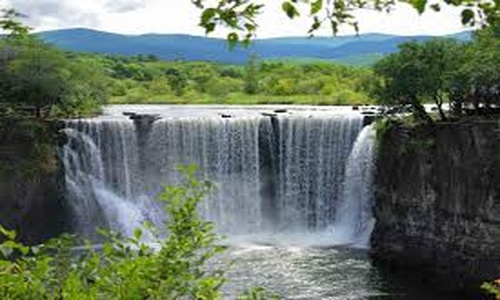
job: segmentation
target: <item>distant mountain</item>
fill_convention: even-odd
[[[255,40],[249,48],[237,47],[229,52],[226,40],[213,38],[185,35],[169,34],[124,35],[87,29],[67,29],[61,30],[42,32],[38,34],[43,40],[66,50],[95,53],[126,55],[151,54],[163,59],[179,59],[189,61],[211,61],[223,63],[237,64],[244,63],[251,53],[257,53],[261,59],[282,59],[280,58],[303,60],[329,60],[358,65],[370,64],[387,54],[396,51],[399,44],[412,40],[422,41],[434,38],[430,36],[399,36],[380,34],[364,34],[357,36],[325,37],[311,38],[291,37]],[[460,40],[468,40],[471,36],[471,32],[462,32],[448,37]]]

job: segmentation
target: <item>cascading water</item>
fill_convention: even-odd
[[[192,115],[178,115],[173,113],[145,126],[121,116],[105,117],[67,122],[66,129],[68,141],[63,150],[68,196],[77,217],[77,229],[89,235],[95,226],[107,226],[126,235],[130,233],[146,219],[160,225],[164,218],[163,211],[155,199],[162,185],[179,183],[178,165],[196,164],[205,177],[216,184],[217,190],[199,205],[202,215],[215,223],[220,232],[230,236],[282,234],[312,234],[320,232],[332,233],[332,243],[336,243],[340,231],[350,237],[341,243],[350,243],[365,239],[370,232],[373,152],[373,131],[366,128],[362,130],[363,116],[355,114],[320,113],[306,114],[302,113],[265,116],[258,113],[243,113],[226,119],[216,114],[205,114],[195,111]]]
[[[228,234],[237,234],[257,232],[261,230],[262,221],[259,194],[260,189],[258,140],[259,126],[262,119],[258,117],[247,117],[235,119],[208,118],[164,119],[153,124],[146,147],[146,163],[148,167],[144,171],[144,179],[149,189],[154,192],[149,195],[155,195],[161,185],[178,183],[181,175],[177,170],[178,165],[195,164],[204,176],[216,184],[216,191],[203,202],[200,208],[202,215],[209,220],[214,221],[218,226],[219,231]]]
[[[336,214],[335,221],[332,227],[337,243],[351,243],[359,247],[366,247],[369,243],[370,235],[375,221],[372,216],[374,174],[375,160],[375,131],[372,125],[363,128],[356,140],[348,159],[346,167],[342,199]]]
[[[68,196],[75,212],[78,230],[91,236],[97,226],[106,226],[115,231],[129,235],[146,220],[147,212],[141,209],[142,203],[138,188],[141,179],[137,178],[138,161],[136,155],[138,146],[133,122],[126,120],[99,121],[95,120],[68,121],[65,130],[69,142],[63,147],[63,160]]]
[[[363,119],[359,116],[319,116],[311,118],[295,117],[279,118],[279,135],[278,208],[280,231],[317,231],[325,228],[334,220],[336,208],[342,192],[345,164],[357,134],[362,127]]]

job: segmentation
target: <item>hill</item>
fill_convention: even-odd
[[[361,65],[371,64],[384,55],[396,51],[399,44],[412,40],[423,41],[434,37],[428,36],[399,36],[380,34],[364,34],[357,36],[325,37],[312,38],[294,37],[279,38],[256,40],[249,48],[237,47],[229,52],[226,40],[220,39],[186,35],[170,34],[124,35],[79,28],[42,32],[38,34],[43,40],[66,50],[95,53],[126,55],[151,54],[163,59],[171,60],[176,59],[191,61],[209,61],[232,64],[240,64],[246,61],[250,53],[257,53],[261,59],[278,59],[282,58],[302,60],[309,59],[331,60],[349,64]],[[463,32],[450,36],[462,40],[470,39],[470,32]]]

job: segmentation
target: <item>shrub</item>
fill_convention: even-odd
[[[155,228],[146,223],[143,229],[137,229],[132,237],[123,237],[116,233],[104,231],[100,231],[106,240],[101,249],[96,249],[89,241],[85,241],[84,251],[74,251],[77,240],[74,236],[65,235],[35,247],[28,247],[16,241],[16,233],[0,226],[0,234],[4,236],[4,241],[0,246],[0,299],[197,299],[217,299],[221,297],[221,288],[225,280],[223,270],[207,265],[225,247],[219,246],[220,238],[214,232],[214,225],[202,219],[197,210],[198,203],[213,188],[209,182],[198,180],[195,176],[196,168],[191,166],[184,170],[185,177],[183,183],[177,186],[165,187],[159,198],[166,203],[168,237],[162,239]],[[242,296],[241,299],[264,299],[268,295],[260,289],[255,289]],[[147,233],[151,243],[143,242]]]

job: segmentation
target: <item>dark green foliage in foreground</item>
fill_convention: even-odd
[[[497,279],[493,282],[487,282],[482,285],[481,288],[487,293],[494,296],[496,299],[500,299],[500,279]]]
[[[190,167],[185,170],[185,180],[181,185],[166,187],[159,198],[166,203],[168,236],[165,240],[159,238],[152,225],[145,225],[145,231],[137,229],[133,238],[124,238],[114,233],[102,232],[106,240],[101,249],[96,251],[88,241],[85,250],[78,253],[70,249],[75,245],[75,238],[71,236],[63,236],[36,247],[28,247],[16,242],[16,233],[0,227],[0,232],[4,237],[4,241],[0,246],[0,299],[174,299],[219,299],[221,295],[221,288],[225,281],[224,270],[207,264],[225,248],[218,246],[220,239],[214,232],[213,224],[202,219],[197,210],[198,203],[211,189],[211,183],[196,180],[194,167]],[[240,299],[268,299],[264,290],[255,289],[249,292]],[[152,240],[153,244],[145,244],[141,239],[147,234]]]

